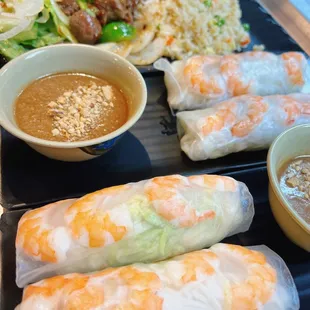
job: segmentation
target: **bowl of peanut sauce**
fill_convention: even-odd
[[[269,199],[271,208],[275,218],[281,228],[287,236],[290,239],[296,244],[310,253],[310,125],[299,125],[287,130],[279,136],[273,143],[269,150],[267,162],[269,181]]]
[[[61,44],[35,50],[22,55],[5,65],[0,71],[0,123],[2,127],[40,153],[52,159],[64,161],[83,161],[95,158],[109,151],[138,120],[141,116],[146,106],[147,92],[145,81],[139,71],[125,59],[112,53],[91,46],[70,44]]]

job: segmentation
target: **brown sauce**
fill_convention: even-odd
[[[15,103],[15,119],[18,126],[21,130],[30,135],[47,140],[68,142],[69,141],[82,141],[100,137],[110,133],[121,127],[128,119],[129,102],[123,91],[116,86],[101,78],[80,73],[62,73],[41,78],[28,85],[21,93],[18,97]]]
[[[307,224],[310,224],[310,155],[298,157],[289,161],[280,169],[279,174],[280,188],[282,192],[286,197],[290,204],[297,213],[305,220]]]

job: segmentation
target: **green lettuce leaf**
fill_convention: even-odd
[[[0,41],[0,54],[1,54],[8,59],[12,59],[28,51],[26,48],[19,44],[14,40],[13,39],[9,39],[9,40]]]
[[[24,40],[24,41],[20,43],[26,46],[30,46],[34,48],[38,48],[63,42],[64,42],[65,39],[61,36],[58,33],[52,19],[49,19],[47,23],[41,24],[36,23],[34,28],[38,29],[37,30],[37,36],[34,38],[28,40]]]
[[[74,36],[72,34],[69,29],[58,17],[51,4],[50,0],[45,0],[45,7],[49,9],[51,15],[56,27],[58,34],[73,43],[77,43],[78,42]]]
[[[0,22],[0,33],[2,33],[8,31],[14,27],[18,25],[19,21],[17,18],[3,17],[1,17]],[[0,1],[1,3],[1,0]]]
[[[33,40],[37,38],[38,36],[38,24],[34,23],[31,29],[24,31],[20,33],[13,38],[16,42],[21,43],[28,40]]]
[[[0,52],[4,57],[8,59],[12,59],[20,55],[29,50],[34,48],[38,48],[63,42],[68,39],[72,42],[75,42],[75,39],[65,25],[59,21],[56,15],[51,11],[51,7],[49,6],[50,2],[49,0],[45,0],[45,5],[51,17],[50,17],[46,23],[40,23],[34,22],[29,29],[26,30],[17,35],[13,38],[5,41],[0,41]],[[14,19],[8,19],[0,23],[1,29],[5,31],[14,26]]]

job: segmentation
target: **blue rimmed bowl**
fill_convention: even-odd
[[[139,71],[131,64],[123,58],[107,51],[103,51],[96,47],[78,44],[62,44],[34,50],[22,55],[11,61],[0,70],[0,125],[13,135],[24,141],[31,147],[40,153],[50,158],[58,160],[75,162],[88,160],[101,155],[107,152],[121,139],[122,135],[132,127],[138,120],[141,116],[145,108],[147,99],[147,91],[145,82]],[[15,121],[14,114],[14,102],[21,91],[29,84],[40,77],[61,72],[81,72],[103,77],[114,84],[119,85],[126,94],[130,102],[128,121],[117,130],[107,135],[94,139],[77,142],[58,142],[45,140],[31,136],[19,129]]]

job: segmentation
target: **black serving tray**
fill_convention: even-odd
[[[1,164],[1,191],[0,202],[4,208],[9,209],[23,208],[65,198],[76,197],[105,187],[148,178],[159,175],[178,173],[215,173],[264,164],[266,157],[266,151],[234,154],[221,159],[198,162],[193,162],[181,153],[179,142],[176,132],[175,118],[171,115],[166,102],[166,92],[162,76],[145,77],[148,87],[148,104],[142,117],[138,122],[108,154],[90,161],[79,163],[69,163],[52,160],[45,157],[34,151],[23,142],[2,129]]]
[[[286,238],[275,221],[271,212],[268,202],[268,178],[265,166],[226,174],[231,176],[238,180],[247,184],[254,198],[255,208],[256,213],[252,224],[249,231],[245,233],[233,236],[224,240],[224,242],[248,246],[265,244],[280,255],[284,259],[290,270],[294,278],[298,291],[301,303],[301,310],[310,310],[310,255],[295,245]],[[18,289],[15,283],[15,240],[17,224],[21,216],[27,210],[14,210],[3,214],[0,224],[0,228],[2,232],[2,241],[1,245],[2,255],[1,275],[0,280],[1,293],[0,300],[1,300],[0,309],[7,310],[11,310],[20,302],[22,290]]]
[[[219,159],[200,162],[192,162],[181,152],[176,130],[175,118],[171,115],[167,102],[167,95],[162,73],[154,70],[149,66],[139,67],[145,78],[148,88],[148,101],[146,109],[142,117],[132,129],[122,139],[114,149],[102,157],[84,163],[67,163],[54,161],[44,157],[32,150],[24,143],[3,130],[1,132],[1,156],[0,175],[1,179],[0,194],[0,204],[7,209],[14,209],[23,208],[71,197],[77,197],[89,192],[105,187],[152,177],[152,176],[176,173],[220,173],[265,165],[267,151],[253,152],[243,152],[224,157]],[[240,3],[243,14],[243,21],[250,24],[252,43],[247,49],[252,49],[254,44],[264,44],[267,50],[271,51],[282,52],[291,50],[300,51],[299,47],[267,13],[253,0],[241,0]]]

